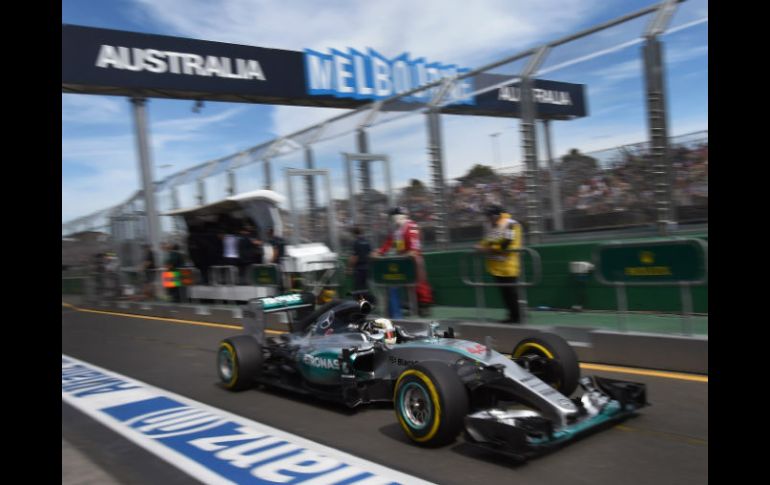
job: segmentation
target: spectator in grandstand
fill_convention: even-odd
[[[576,208],[579,210],[588,210],[591,204],[591,190],[589,184],[584,183],[579,186],[577,197],[577,201]]]
[[[432,290],[428,282],[424,261],[422,256],[420,232],[418,225],[408,217],[405,207],[396,207],[388,211],[395,228],[378,250],[373,253],[374,256],[382,256],[392,248],[397,255],[407,255],[414,258],[416,267],[416,289],[418,304],[418,311],[420,316],[429,316],[429,306],[433,304]],[[390,315],[399,319],[400,308],[393,308]]]
[[[523,242],[523,233],[521,224],[515,220],[498,205],[492,205],[487,208],[486,213],[489,224],[485,226],[485,234],[483,239],[476,249],[484,253],[486,261],[487,270],[501,286],[499,286],[502,298],[508,311],[508,317],[500,323],[520,323],[520,316],[517,287],[511,285],[516,283],[520,274],[520,256],[516,249],[521,249]]]
[[[352,249],[352,254],[348,260],[347,272],[353,276],[353,287],[354,291],[361,290],[368,290],[367,277],[368,279],[369,256],[371,252],[371,246],[364,236],[361,227],[355,226],[351,231],[355,238]]]

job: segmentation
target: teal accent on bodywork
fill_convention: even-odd
[[[572,425],[567,426],[559,430],[554,432],[552,438],[548,439],[535,439],[529,438],[530,443],[537,445],[552,444],[570,440],[580,433],[609,421],[623,414],[630,414],[622,409],[620,403],[616,401],[611,401],[596,415]]]
[[[303,300],[302,295],[298,294],[287,294],[285,295],[280,295],[272,297],[265,297],[261,299],[263,309],[267,310],[288,309],[295,305],[306,305]]]
[[[431,422],[432,414],[433,414],[432,403],[428,395],[428,391],[421,385],[415,382],[409,382],[400,389],[398,402],[400,413],[406,423],[412,428],[416,430],[420,430],[426,427]],[[424,397],[427,405],[428,417],[422,425],[418,425],[410,419],[405,409],[404,396],[406,392],[411,387],[417,387]]]

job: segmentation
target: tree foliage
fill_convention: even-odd
[[[480,164],[476,164],[463,176],[458,178],[463,184],[488,181],[496,179],[497,176],[492,167]]]

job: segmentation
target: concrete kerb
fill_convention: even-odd
[[[634,367],[703,374],[708,374],[708,336],[665,335],[636,332],[620,332],[564,326],[546,327],[542,326],[534,327],[519,325],[514,326],[503,324],[462,323],[455,326],[456,335],[460,338],[481,342],[488,336],[492,337],[493,348],[500,352],[509,353],[519,340],[541,332],[549,332],[557,334],[565,338],[575,350],[580,361]]]
[[[617,365],[633,366],[693,373],[708,374],[708,338],[704,336],[691,336],[663,335],[634,332],[625,333],[602,330],[591,332],[591,343],[594,350],[594,358],[596,362],[611,362]]]

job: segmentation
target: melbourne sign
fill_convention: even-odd
[[[454,78],[471,69],[404,54],[388,57],[370,48],[365,52],[350,48],[344,51],[334,49],[324,52],[308,49],[302,52],[257,47],[71,25],[62,25],[62,92],[275,104],[353,108],[407,92],[444,78]],[[440,112],[455,114],[514,117],[519,115],[519,87],[509,81],[511,76],[485,73],[455,81],[441,99],[447,103]],[[534,94],[538,118],[566,119],[586,116],[584,85],[535,79]],[[432,100],[441,88],[436,87],[413,94],[383,108],[387,110],[408,110]]]
[[[306,73],[309,95],[331,95],[336,97],[373,100],[387,98],[448,77],[452,77],[471,69],[437,63],[427,63],[424,58],[410,60],[408,52],[389,60],[371,48],[366,55],[352,48],[346,53],[333,49],[329,55],[307,49],[305,53]],[[457,82],[448,97],[455,102],[462,104],[476,104],[471,95],[474,86],[469,78]],[[431,92],[426,90],[404,99],[408,101],[416,100],[425,102],[430,100]]]

